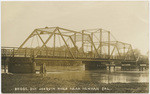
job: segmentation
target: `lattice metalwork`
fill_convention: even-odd
[[[82,58],[90,58],[109,59],[116,59],[131,60],[135,60],[134,53],[130,44],[124,43],[116,40],[114,36],[108,31],[100,28],[98,29],[91,29],[79,31],[77,31],[66,29],[59,27],[46,27],[44,28],[39,28],[35,29],[21,45],[17,50],[13,50],[14,55],[17,55],[23,53],[27,56],[31,56],[31,54],[35,56],[36,57],[45,57],[43,56],[50,57],[56,57],[75,58],[73,59]],[[6,51],[1,51],[4,52]]]

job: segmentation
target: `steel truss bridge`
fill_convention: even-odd
[[[71,30],[59,27],[46,27],[44,28],[38,28],[33,31],[25,40],[21,45],[20,47],[2,47],[1,50],[2,57],[31,57],[37,60],[65,60],[94,61],[114,61],[116,60],[130,62],[135,62],[136,60],[131,44],[126,43],[118,41],[115,38],[111,33],[111,32],[100,28],[98,29],[90,29],[86,30],[78,31]]]

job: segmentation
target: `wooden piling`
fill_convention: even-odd
[[[111,70],[111,66],[109,64],[109,72]]]
[[[46,64],[44,62],[42,65],[41,63],[40,69],[40,73],[46,73]]]

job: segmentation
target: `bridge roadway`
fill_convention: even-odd
[[[1,54],[2,58],[11,57],[30,57],[35,59],[33,60],[42,60],[57,61],[92,61],[107,62],[115,61],[126,62],[136,62],[135,60],[129,57],[127,57],[125,61],[124,56],[120,57],[121,56],[114,56],[102,55],[98,56],[97,54],[87,53],[76,53],[78,52],[71,53],[75,56],[73,58],[68,51],[57,51],[49,50],[45,50],[38,52],[38,50],[24,49],[19,49],[19,50],[16,48],[2,48],[1,50]]]
[[[44,50],[39,52],[35,50],[27,49],[22,49],[8,48],[6,49],[2,48],[1,51],[2,63],[5,67],[5,71],[6,69],[6,65],[8,65],[8,72],[13,73],[35,73],[36,71],[36,64],[42,66],[42,67],[46,64],[42,62],[48,61],[49,64],[52,64],[51,61],[71,61],[70,63],[72,62],[73,65],[74,61],[80,61],[85,64],[85,69],[94,69],[99,68],[103,68],[107,67],[103,65],[114,63],[115,65],[119,60],[120,64],[123,63],[128,64],[135,65],[136,61],[131,58],[127,58],[127,60],[124,59],[124,56],[120,57],[121,56],[112,56],[104,55],[98,56],[97,54],[85,53],[75,53],[77,52],[71,53],[75,56],[73,58],[70,53],[66,51],[60,51]],[[115,62],[116,60],[117,62]]]

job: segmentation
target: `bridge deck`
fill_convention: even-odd
[[[1,56],[4,57],[33,57],[37,60],[69,60],[73,61],[71,60],[78,61],[120,61],[135,62],[135,60],[134,60],[130,57],[126,58],[126,60],[124,60],[124,56],[111,56],[111,57],[107,55],[101,54],[103,55],[98,56],[97,54],[93,53],[83,53],[73,52],[73,53],[75,57],[72,57],[70,53],[68,52],[70,51],[60,51],[46,50],[42,50],[38,52],[38,50],[34,49],[35,50],[31,49],[25,49],[9,48],[2,48],[1,51]]]

